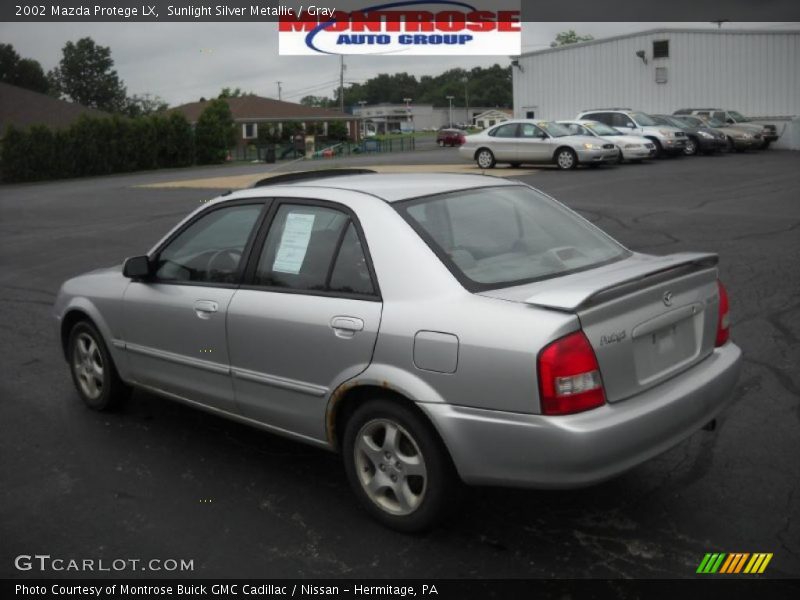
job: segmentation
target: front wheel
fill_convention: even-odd
[[[432,427],[425,419],[408,407],[388,399],[377,399],[368,402],[357,409],[347,423],[343,441],[344,464],[349,483],[364,508],[375,518],[388,527],[405,532],[416,532],[429,529],[442,520],[447,512],[451,512],[457,502],[458,480],[447,453]]]
[[[732,137],[728,136],[726,142],[725,152],[730,153],[734,152],[735,148],[735,145]]]
[[[89,321],[80,321],[73,326],[68,339],[68,357],[72,378],[79,395],[86,405],[95,410],[107,410],[117,407],[129,394],[130,388],[120,379],[106,346],[98,330]]]
[[[479,167],[483,169],[488,169],[492,168],[496,165],[496,161],[494,156],[491,150],[484,148],[479,151],[476,157],[476,162]]]
[[[556,163],[559,169],[566,170],[574,169],[578,163],[577,157],[574,151],[568,148],[564,148],[559,150],[556,156]]]
[[[697,143],[694,139],[690,137],[687,141],[686,147],[684,149],[684,154],[687,156],[692,156],[696,155],[698,151],[698,147]]]
[[[438,140],[437,143],[439,147],[444,147],[445,145],[445,144],[444,140]]]

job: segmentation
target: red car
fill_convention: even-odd
[[[459,146],[465,143],[465,138],[466,132],[458,129],[442,129],[437,132],[437,143],[439,147],[450,146]]]

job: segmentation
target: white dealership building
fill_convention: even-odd
[[[595,40],[527,53],[515,58],[512,63],[515,118],[568,119],[585,109],[623,107],[650,113],[671,113],[682,108],[719,108],[735,110],[747,116],[774,123],[783,135],[776,147],[800,149],[800,30],[737,30],[724,28],[707,30],[691,29],[659,29]]]

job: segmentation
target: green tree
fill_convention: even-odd
[[[211,101],[201,114],[195,128],[195,139],[196,157],[198,164],[210,164],[221,163],[225,161],[229,150],[236,142],[234,122],[229,106],[224,99],[216,99]]]
[[[252,95],[252,92],[248,93],[244,93],[241,89],[237,87],[236,88],[224,87],[218,96],[219,99],[231,98],[235,98],[242,97],[248,95]]]
[[[307,95],[302,98],[299,103],[305,106],[317,107],[321,107],[326,108],[331,104],[331,100],[327,97],[323,96]]]
[[[49,89],[49,82],[39,62],[33,59],[20,57],[11,44],[0,44],[0,81],[34,91],[42,93],[47,93]]]
[[[58,94],[83,105],[111,112],[122,112],[126,105],[126,90],[117,73],[113,68],[114,62],[111,56],[110,48],[97,45],[91,38],[86,37],[74,42],[67,42],[62,51],[63,55],[58,67],[52,70],[48,76]]]
[[[136,95],[127,98],[124,113],[132,117],[149,115],[154,113],[163,111],[167,109],[168,105],[163,99],[158,96],[154,96],[150,94]]]
[[[556,34],[555,41],[551,42],[550,47],[556,47],[593,40],[594,39],[592,35],[579,35],[573,30],[570,30]]]

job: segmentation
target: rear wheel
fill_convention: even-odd
[[[482,148],[484,149],[479,150],[476,157],[476,162],[479,167],[483,169],[487,169],[492,168],[496,165],[496,161],[492,151],[486,148]]]
[[[577,157],[574,151],[568,148],[563,148],[556,153],[556,163],[559,169],[566,170],[574,169],[578,163]]]
[[[343,442],[344,465],[350,485],[364,507],[371,515],[386,526],[405,532],[416,532],[431,528],[457,505],[458,479],[447,452],[430,424],[412,409],[389,399],[375,399],[359,407],[347,422]]]
[[[95,410],[109,410],[119,405],[130,394],[130,388],[120,379],[103,339],[94,325],[87,321],[80,321],[73,326],[68,339],[68,360],[73,380],[79,395],[86,405]]]

